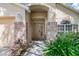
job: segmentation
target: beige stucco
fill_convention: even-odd
[[[43,25],[40,24],[40,26],[38,25],[34,24],[35,23],[39,24],[37,23],[42,23],[44,24],[43,28],[44,26],[44,34],[45,38],[49,39],[48,40],[53,38],[57,32],[57,24],[60,24],[62,20],[67,20],[71,21],[72,24],[79,24],[79,14],[74,12],[71,10],[67,8],[61,4],[55,3],[48,3],[50,4],[46,3],[48,4],[43,3],[45,4],[40,3],[36,4],[28,3],[31,5],[27,6],[31,12],[26,11],[25,9],[17,5],[12,3],[13,4],[9,3],[11,4],[2,4],[1,2],[0,7],[7,9],[6,10],[4,14],[5,15],[11,16],[15,16],[16,17],[15,21],[15,23],[17,19],[16,14],[19,13],[20,13],[22,17],[22,21],[23,21],[25,25],[26,31],[24,34],[25,40],[27,40],[27,44],[29,44],[29,42],[32,42],[33,37],[38,36],[40,37],[39,32],[40,27],[41,26]],[[35,30],[38,31],[38,32],[35,32]],[[50,23],[52,24],[49,24]],[[79,29],[78,30],[79,32]]]
[[[70,20],[72,24],[78,24],[79,25],[79,14],[76,13],[60,5],[55,5],[57,6],[56,11],[56,21],[59,25],[61,21],[65,19],[69,20],[69,22]],[[78,32],[79,30],[79,26],[78,27]]]
[[[14,39],[14,28],[15,16],[0,16],[0,47],[3,47],[10,46]]]
[[[45,19],[45,36],[47,34],[48,31],[47,30],[49,29],[47,27],[48,22],[57,22],[57,24],[60,24],[62,20],[68,20],[71,21],[72,24],[79,24],[79,20],[78,19],[79,19],[79,15],[71,10],[65,7],[62,4],[60,5],[60,4],[56,4],[56,3],[50,3],[50,4],[30,4],[33,5],[33,7],[31,7],[31,11],[33,12],[30,14],[32,19],[32,20],[37,20],[41,18],[41,19]],[[43,11],[41,14],[40,10],[39,10],[41,7],[36,7],[36,5],[39,6],[39,5],[42,5],[49,8],[47,9],[47,13],[46,12],[44,13],[44,10],[42,10]],[[52,36],[53,37],[53,34],[55,34],[55,32],[57,32],[57,31],[54,31],[54,30],[57,30],[57,28],[56,29],[53,29],[53,31],[49,33],[53,33]],[[49,9],[52,9],[49,11]],[[57,26],[57,25],[54,25]],[[47,37],[48,35],[46,36]],[[35,12],[35,11],[37,11]],[[33,22],[31,21],[31,22]],[[35,6],[35,7],[34,6]],[[30,7],[29,7],[30,8]],[[34,8],[33,7],[34,7]],[[38,8],[38,9],[37,9]],[[46,11],[46,10],[45,10]],[[32,26],[33,27],[33,26]],[[51,34],[50,34],[51,35]]]
[[[27,25],[26,23],[27,28],[26,26],[28,32],[26,32],[26,37],[28,38],[26,38],[28,41],[28,45],[30,41],[31,43],[32,39],[32,25],[30,15],[30,13],[26,12],[25,15],[27,17],[25,17]]]
[[[17,18],[17,15],[18,13],[21,15],[22,18],[21,19],[23,23],[26,24],[26,22],[25,22],[25,9],[22,8],[22,7],[18,6],[18,5],[11,3],[8,4],[6,3],[4,4],[4,3],[0,3],[0,8],[4,8],[5,9],[5,11],[3,11],[5,13],[2,16],[8,16],[8,17],[3,17],[3,20],[2,19],[0,20],[0,25],[1,23],[11,23],[11,24],[14,24],[11,26],[12,28],[11,30],[13,30],[14,32],[11,32],[14,33],[14,34],[12,34],[12,40],[10,40],[8,41],[9,44],[7,45],[6,46],[12,45],[11,43],[13,43],[14,40],[15,40],[15,28],[13,26],[15,26],[15,22],[17,22],[18,18]],[[26,32],[24,32],[24,37],[22,37],[23,38],[23,40],[26,40]],[[15,17],[15,19],[12,19],[9,16],[14,16]],[[7,39],[5,39],[6,42],[5,43],[7,43],[7,41],[6,41]],[[13,22],[13,23],[10,22]],[[26,26],[26,25],[23,25]],[[5,47],[5,44],[4,47]],[[2,43],[4,43],[2,42]],[[9,17],[9,18],[8,17]],[[9,24],[10,25],[10,24]],[[22,33],[23,34],[23,33]],[[18,35],[18,34],[17,34]],[[9,36],[8,36],[9,37]],[[10,38],[11,39],[11,38]]]
[[[23,19],[25,19],[25,9],[24,9],[19,6],[15,4],[11,3],[7,4],[9,3],[0,3],[0,7],[7,9],[6,10],[4,14],[5,15],[16,16],[16,15],[18,12],[22,14],[21,15],[23,16]]]
[[[77,23],[78,25],[79,21],[78,18],[79,20],[79,15],[68,9],[60,5],[57,5],[56,14],[56,18],[58,18],[60,19],[56,21],[58,22],[59,24],[61,20],[68,17],[72,24],[73,23]]]
[[[31,17],[35,19],[36,18],[45,19],[47,14],[45,13],[47,12],[41,12],[43,13],[38,12],[34,13],[36,12],[32,13],[31,12]]]

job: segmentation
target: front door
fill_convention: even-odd
[[[43,40],[45,35],[44,36],[45,31],[45,27],[44,23],[34,23],[34,33],[33,31],[34,39],[37,40]]]

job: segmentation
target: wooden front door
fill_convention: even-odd
[[[34,35],[33,39],[38,40],[43,40],[45,35],[44,36],[45,31],[45,27],[44,23],[34,23],[34,27],[33,34]]]

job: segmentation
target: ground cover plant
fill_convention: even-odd
[[[55,39],[53,40],[55,41],[52,41],[46,44],[45,48],[43,50],[43,55],[48,56],[79,56],[79,33],[71,32],[66,32],[68,33],[61,32],[63,33],[58,33]]]

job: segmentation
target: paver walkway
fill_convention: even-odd
[[[32,47],[29,47],[25,53],[24,56],[42,56],[43,55],[42,52],[42,48],[44,48],[44,41],[33,41]]]

